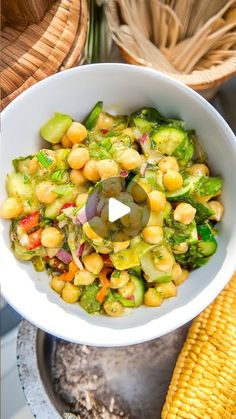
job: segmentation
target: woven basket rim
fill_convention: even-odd
[[[215,88],[234,75],[236,75],[236,50],[235,55],[227,59],[222,63],[211,67],[211,68],[203,70],[195,70],[191,73],[187,74],[179,74],[168,72],[162,71],[166,74],[182,82],[192,88],[196,90],[205,90]],[[114,25],[111,20],[112,14],[111,9],[117,1],[115,0],[109,0],[109,11],[106,6],[106,16],[113,41],[117,44],[123,57],[128,63],[138,65],[149,67],[153,68],[160,71],[149,63],[144,60],[133,52],[128,49],[123,43],[117,39],[115,32],[116,27]],[[118,21],[118,17],[116,17],[117,22],[116,23],[118,28],[120,22]]]
[[[2,80],[2,93],[1,108],[3,108],[18,95],[33,84],[58,71],[63,67],[63,69],[69,68],[78,63],[81,58],[85,44],[88,18],[88,9],[87,0],[57,0],[57,2],[52,4],[39,24],[32,24],[21,30],[15,29],[8,26],[4,27],[1,33],[1,38],[6,41],[2,49],[1,69],[0,73]],[[33,41],[28,38],[32,33],[37,35]],[[14,40],[11,44],[11,35]]]
[[[236,75],[236,57],[231,57],[223,63],[209,69],[203,70],[197,70],[190,74],[179,74],[167,72],[163,72],[172,77],[182,82],[192,88],[196,90],[204,90],[216,87],[221,84],[229,78]],[[122,55],[127,62],[131,64],[144,66],[149,67],[148,63],[146,63],[141,59],[138,58],[124,47],[119,44],[116,39],[113,38],[117,44],[119,48]]]

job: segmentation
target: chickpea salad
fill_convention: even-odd
[[[205,154],[197,140],[194,130],[185,130],[184,121],[164,117],[155,108],[145,107],[127,115],[112,116],[103,110],[103,103],[99,101],[82,123],[73,120],[69,115],[56,113],[40,128],[40,135],[51,147],[40,149],[36,154],[18,158],[13,160],[14,171],[7,176],[6,185],[8,196],[1,206],[1,217],[11,219],[10,236],[15,257],[22,261],[31,261],[38,272],[46,270],[50,277],[50,286],[66,302],[71,304],[78,303],[88,312],[119,316],[142,305],[153,307],[160,306],[166,298],[177,296],[177,287],[188,278],[189,272],[206,264],[217,249],[215,224],[223,217],[223,206],[217,198],[221,192],[223,183],[220,177],[210,176]],[[132,217],[129,213],[113,223],[108,221],[108,199],[121,196],[132,209]],[[103,181],[110,180],[102,190],[102,197],[98,202],[90,197]],[[149,211],[148,220],[145,214],[147,207]]]

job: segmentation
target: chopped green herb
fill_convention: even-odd
[[[38,160],[42,165],[42,166],[46,168],[46,169],[50,167],[52,163],[52,161],[43,151],[39,151],[36,155],[36,156]]]
[[[61,182],[62,179],[64,174],[66,173],[66,170],[56,170],[56,171],[52,173],[51,178],[53,181],[57,182]]]

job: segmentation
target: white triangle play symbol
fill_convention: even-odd
[[[117,200],[113,198],[109,198],[108,205],[108,216],[109,222],[113,222],[126,215],[131,211],[130,207]]]

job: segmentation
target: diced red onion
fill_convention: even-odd
[[[82,256],[85,246],[85,243],[81,243],[83,244],[80,244],[76,252],[77,256],[80,257]]]
[[[99,202],[99,192],[100,191],[96,190],[89,196],[88,201],[86,207],[86,209],[87,221],[92,219],[93,218],[98,215],[97,208],[97,206]]]
[[[76,216],[79,221],[81,224],[85,224],[87,222],[87,218],[86,209],[84,205],[78,212]]]
[[[148,134],[147,133],[143,133],[142,137],[141,135],[140,143],[143,144],[147,141],[148,137]]]
[[[145,161],[143,164],[142,162],[140,169],[140,173],[142,177],[146,175],[145,174],[147,168],[147,164]]]
[[[125,178],[126,177],[128,176],[128,172],[124,170],[123,169],[120,173],[120,176]]]
[[[61,250],[60,248],[56,255],[58,259],[60,259],[63,263],[68,264],[72,261],[72,257],[71,256],[68,252],[61,248]]]
[[[61,230],[67,223],[67,220],[61,220],[60,222],[59,220],[58,226]]]

